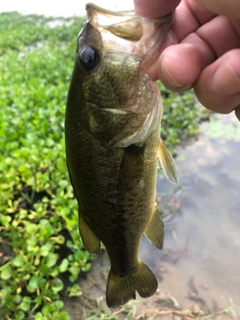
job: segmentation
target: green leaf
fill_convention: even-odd
[[[70,320],[70,316],[65,312],[63,311],[61,312],[56,316],[53,317],[53,320]]]
[[[46,260],[46,263],[48,267],[52,267],[56,264],[57,260],[57,255],[53,253],[50,252],[46,258],[47,262]]]
[[[35,319],[36,320],[46,320],[45,316],[41,313],[39,311],[37,314],[36,312]]]
[[[19,310],[20,311],[17,311],[15,320],[21,320],[25,318],[25,315],[23,311]]]
[[[11,278],[12,274],[13,274],[11,266],[7,265],[6,266],[5,268],[4,266],[0,268],[2,269],[1,273],[1,277],[3,280],[7,280]]]
[[[14,302],[15,304],[19,304],[21,302],[22,298],[22,296],[20,295],[16,295],[14,298]]]
[[[59,310],[63,308],[64,303],[60,300],[56,300],[54,303],[55,307]]]
[[[19,309],[20,309],[24,311],[28,311],[30,309],[31,303],[31,298],[27,296],[25,296],[19,306],[18,305]]]
[[[69,297],[75,297],[80,296],[82,295],[82,291],[79,285],[78,284],[74,284],[72,287],[68,287]]]
[[[42,310],[43,315],[47,317],[48,316],[50,315],[48,314],[51,314],[54,308],[53,307],[51,304],[45,304],[42,309],[41,312]],[[46,319],[45,317],[44,319]]]
[[[26,232],[30,234],[35,233],[37,231],[38,227],[36,224],[32,223],[28,223],[30,222],[26,223],[25,228]]]
[[[49,268],[46,264],[42,263],[40,266],[40,273],[43,275],[48,275],[50,271],[50,266]]]
[[[33,275],[30,279],[27,288],[28,286],[28,290],[29,292],[33,292],[39,287],[39,283],[41,279],[41,278],[42,277],[38,276]]]
[[[43,296],[37,296],[35,299],[36,306],[37,305],[41,305],[43,300]]]
[[[64,258],[61,263],[59,267],[59,271],[61,272],[65,272],[67,270],[69,263],[68,259]]]
[[[40,255],[44,256],[45,257],[49,255],[52,248],[52,247],[51,243],[47,243],[41,247],[40,250]]]
[[[51,281],[51,288],[53,291],[54,292],[58,292],[62,290],[63,288],[63,284],[62,280],[61,280],[58,278]]]
[[[25,260],[23,255],[21,254],[19,254],[19,255],[15,257],[12,261],[13,265],[17,267],[19,267],[23,265],[24,265]]]
[[[70,271],[72,275],[78,276],[79,272],[80,272],[80,268],[75,266],[71,266],[69,269],[69,271]]]

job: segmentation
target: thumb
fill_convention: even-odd
[[[149,18],[158,18],[166,15],[175,9],[180,2],[180,0],[147,0],[149,1],[143,0],[134,0],[135,13],[144,17]]]

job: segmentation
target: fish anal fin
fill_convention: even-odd
[[[150,242],[154,245],[161,250],[163,248],[164,236],[164,225],[161,216],[161,214],[156,205],[154,208],[155,208],[155,211],[144,233]]]
[[[136,271],[128,275],[124,276],[115,275],[112,270],[110,270],[107,287],[106,298],[107,303],[108,307],[115,307],[120,306],[126,303],[130,300],[136,298],[135,289],[139,294],[140,296],[144,298],[152,296],[156,292],[158,285],[157,280],[155,276],[152,272],[145,264],[140,261],[138,267]]]
[[[79,229],[80,233],[84,246],[88,252],[94,254],[98,254],[100,250],[100,241],[94,233],[87,224],[84,218],[80,212],[79,213]]]
[[[169,181],[175,184],[178,184],[178,178],[175,166],[174,160],[171,155],[170,153],[164,144],[161,138],[160,137],[158,144],[158,152],[157,152],[160,163],[164,174]]]

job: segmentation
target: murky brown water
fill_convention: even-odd
[[[174,191],[174,187],[164,180],[159,180],[157,189],[159,195],[176,193],[172,207],[166,209],[169,215],[165,224],[166,232],[164,250],[161,252],[154,247],[144,238],[141,245],[140,252],[141,259],[152,269],[159,279],[159,290],[156,295],[137,305],[138,313],[131,318],[133,319],[146,308],[158,308],[162,301],[170,301],[175,307],[179,303],[185,310],[196,304],[205,313],[217,314],[233,304],[237,319],[240,319],[240,124],[231,116],[223,116],[218,120],[203,124],[198,139],[179,149],[179,155],[176,162],[180,178],[180,191]],[[101,258],[96,260],[95,267],[87,276],[87,280],[81,280],[81,286],[85,297],[78,301],[69,300],[66,307],[72,316],[71,320],[84,319],[79,309],[83,308],[90,309],[96,305],[93,299],[99,298],[103,300],[103,308],[105,308],[105,296],[106,282],[109,265],[104,253]],[[155,319],[172,319],[172,317],[155,316]],[[220,314],[216,319],[231,319]]]

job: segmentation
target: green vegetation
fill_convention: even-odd
[[[47,18],[35,15],[23,16],[17,13],[1,13],[0,18],[0,196],[0,318],[18,320],[26,318],[40,320],[64,320],[69,319],[68,313],[62,311],[63,304],[62,299],[64,293],[73,296],[81,295],[81,289],[75,282],[81,272],[88,270],[93,257],[85,251],[79,236],[77,222],[77,210],[65,163],[64,130],[64,117],[66,96],[71,75],[77,35],[83,23],[82,18]],[[166,142],[171,149],[184,138],[197,132],[198,127],[197,123],[199,111],[195,107],[192,93],[176,95],[164,89],[163,94],[165,109],[162,132]]]
[[[83,248],[77,228],[77,211],[65,164],[64,145],[64,116],[66,96],[71,73],[77,35],[84,19],[58,19],[58,26],[51,27],[54,20],[44,18],[40,16],[22,16],[16,13],[0,14],[0,46],[1,50],[0,67],[0,170],[1,180],[0,187],[1,201],[0,205],[1,251],[2,252],[0,272],[1,283],[0,300],[0,318],[18,320],[35,315],[35,319],[69,319],[68,315],[60,311],[63,305],[60,294],[68,279],[74,283],[81,271],[86,271],[90,266],[89,262],[92,258]],[[72,296],[81,294],[80,288],[76,284],[67,290]]]
[[[164,105],[164,112],[162,122],[161,135],[167,145],[169,149],[174,150],[174,147],[189,136],[197,134],[199,128],[198,121],[198,117],[201,116],[200,112],[195,106],[194,96],[192,92],[181,94],[177,94],[166,89],[163,85],[159,84]]]

